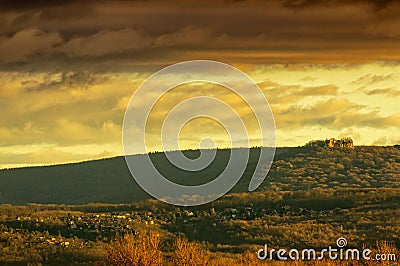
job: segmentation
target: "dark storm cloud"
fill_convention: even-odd
[[[376,9],[381,9],[385,8],[392,3],[399,2],[398,0],[354,0],[350,2],[351,1],[343,0],[289,0],[284,0],[282,5],[291,8],[304,8],[316,6],[332,6],[340,4],[340,5],[352,3],[350,4],[366,4],[371,6],[375,8]]]
[[[51,68],[57,63],[63,68],[75,70],[84,64],[110,71],[120,69],[153,65],[163,65],[183,60],[205,58],[238,63],[354,63],[379,60],[400,60],[399,41],[400,32],[398,28],[400,5],[399,1],[361,1],[351,2],[339,0],[332,1],[229,1],[202,2],[184,1],[161,2],[155,1],[59,1],[1,1],[0,22],[0,69],[22,69],[29,65],[32,69]]]
[[[67,0],[50,0],[52,1],[46,0],[25,1],[23,0],[0,0],[0,4],[2,8],[2,9],[9,10],[26,10],[33,9],[46,8],[51,7],[60,6],[74,2],[78,2],[79,1]]]

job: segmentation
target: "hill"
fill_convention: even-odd
[[[365,188],[399,188],[400,150],[394,147],[358,146],[353,150],[341,149],[329,149],[322,147],[277,148],[275,160],[270,172],[258,191],[270,190],[279,191],[297,191],[315,189]],[[22,204],[33,203],[81,204],[92,202],[113,203],[128,203],[150,198],[135,182],[128,171],[123,157],[112,158],[78,163],[50,166],[0,170],[0,203]],[[178,183],[190,185],[204,183],[216,177],[224,169],[230,154],[230,150],[218,150],[214,162],[207,168],[192,175],[188,179],[188,173],[178,169],[168,162],[163,152],[151,154],[151,158],[159,170],[166,174],[168,178]],[[246,171],[237,185],[233,188],[232,192],[240,192],[247,191],[248,182],[256,165],[259,149],[252,149]],[[199,155],[199,150],[185,151],[185,155],[193,158]]]

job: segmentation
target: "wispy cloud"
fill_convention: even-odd
[[[384,88],[380,89],[375,89],[367,91],[365,91],[365,94],[368,95],[385,95],[391,97],[396,97],[400,96],[400,89],[398,88]]]

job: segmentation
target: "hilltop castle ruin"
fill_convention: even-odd
[[[334,138],[327,139],[326,138],[325,143],[328,148],[347,148],[354,149],[354,147],[353,140],[349,137],[345,137],[347,138],[337,139],[337,140]]]
[[[306,144],[306,147],[319,147],[338,148],[343,148],[354,149],[354,145],[353,141],[350,137],[346,137],[346,138],[337,139],[333,138],[322,140],[315,140],[311,141]]]

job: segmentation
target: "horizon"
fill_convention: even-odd
[[[7,170],[20,169],[40,167],[46,167],[66,165],[77,164],[88,162],[105,160],[109,159],[113,159],[128,156],[136,156],[141,155],[161,153],[178,152],[206,150],[220,150],[243,149],[251,149],[268,148],[272,148],[267,146],[261,147],[253,146],[255,147],[237,147],[231,148],[227,147],[219,148],[212,148],[190,149],[179,150],[157,151],[153,151],[146,153],[138,153],[127,155],[122,154],[118,155],[115,155],[108,157],[85,159],[78,161],[72,161],[59,163],[49,164],[26,165],[9,167],[0,168],[0,171]],[[392,145],[354,145],[354,147],[394,147],[400,144],[394,144]],[[304,145],[298,146],[278,146],[274,149],[294,148],[298,148],[305,147],[306,142]],[[314,141],[313,139],[309,141]]]

